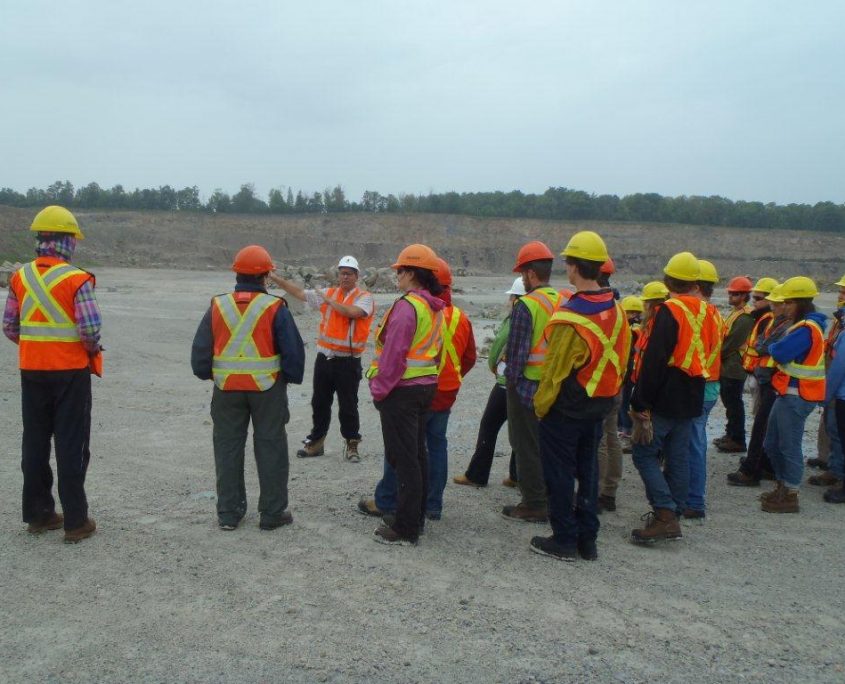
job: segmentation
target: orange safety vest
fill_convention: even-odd
[[[438,391],[451,391],[459,389],[463,377],[461,365],[461,358],[467,346],[471,332],[469,320],[463,312],[457,307],[450,305],[443,310],[444,317],[442,349],[438,375]]]
[[[786,335],[802,327],[807,327],[811,335],[811,347],[802,363],[792,361],[782,364],[776,364],[777,369],[772,378],[772,386],[778,394],[782,396],[788,393],[791,377],[798,380],[798,395],[803,399],[810,402],[824,402],[825,396],[824,335],[820,326],[814,321],[805,319],[796,323],[786,331]]]
[[[213,345],[212,374],[215,385],[223,391],[265,391],[273,387],[280,371],[280,355],[275,346],[273,330],[274,318],[280,306],[285,306],[281,298],[261,292],[237,291],[231,294],[213,297],[211,305]]]
[[[825,342],[825,353],[826,363],[829,363],[833,359],[836,341],[843,328],[838,319],[834,317]]]
[[[707,303],[707,313],[702,332],[702,340],[706,351],[705,360],[705,367],[707,371],[708,381],[715,381],[719,380],[721,369],[721,350],[723,339],[724,321],[718,309],[715,305]]]
[[[709,375],[707,368],[708,358],[711,351],[704,338],[708,309],[707,304],[697,297],[686,295],[680,295],[669,299],[664,303],[675,320],[678,326],[678,332],[676,344],[667,364],[671,367],[675,367],[692,377],[703,377],[707,379]]]
[[[406,356],[406,368],[401,378],[402,380],[434,375],[438,374],[437,356],[442,351],[444,318],[442,310],[435,312],[424,298],[412,292],[408,292],[395,301],[405,300],[414,308],[416,315],[416,329]],[[379,360],[383,350],[384,342],[383,336],[395,302],[385,314],[375,332],[375,355],[365,375],[369,380],[377,375]]]
[[[324,302],[320,307],[321,315],[317,345],[328,350],[356,355],[362,354],[365,349],[373,317],[372,312],[363,318],[350,318],[341,314],[328,304]],[[356,306],[355,302],[362,296],[368,293],[356,287],[345,294],[341,288],[328,288],[327,293],[328,298],[347,306]]]
[[[633,352],[633,357],[634,361],[631,376],[631,382],[635,384],[638,380],[644,352],[654,324],[654,320],[659,309],[663,303],[661,303],[655,306],[649,319],[641,327],[640,332],[635,342]]]
[[[98,359],[91,359],[80,338],[75,319],[74,300],[77,292],[82,285],[89,281],[94,285],[96,280],[92,274],[72,266],[64,260],[53,257],[39,257],[25,265],[11,276],[9,286],[18,300],[20,314],[19,367],[23,370],[74,370],[94,366]]]
[[[561,293],[549,286],[544,286],[520,297],[520,299],[528,309],[532,319],[532,336],[531,349],[523,371],[524,377],[531,380],[539,381],[546,353],[547,343],[544,333],[548,321],[559,305],[562,297]]]
[[[770,358],[767,354],[762,356],[755,349],[761,335],[766,335],[770,330],[773,324],[774,318],[774,314],[770,311],[761,316],[756,322],[749,336],[742,359],[743,368],[750,373],[754,371],[761,363]]]
[[[614,397],[620,390],[627,368],[631,342],[631,331],[625,312],[618,303],[614,303],[614,307],[598,313],[589,315],[574,312],[564,307],[556,311],[551,317],[544,335],[548,337],[551,326],[563,324],[572,326],[589,347],[589,358],[585,364],[576,371],[576,380],[589,397]]]

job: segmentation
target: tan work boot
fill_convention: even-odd
[[[775,487],[771,490],[767,492],[762,493],[759,498],[761,502],[779,499],[782,495],[785,489],[785,485],[783,481],[777,481]]]
[[[27,532],[31,534],[39,534],[45,531],[56,530],[62,528],[64,519],[62,514],[53,512],[49,517],[41,521],[28,523]]]
[[[484,485],[479,484],[471,480],[464,474],[458,475],[453,478],[453,483],[460,485],[473,487],[478,488],[484,487]]]
[[[323,444],[324,446],[325,437],[315,440],[307,439],[303,441],[304,447],[298,450],[296,454],[298,458],[305,458],[322,456],[324,452]]]
[[[658,508],[653,512],[648,513],[641,518],[646,522],[645,527],[631,531],[631,542],[638,544],[651,544],[661,541],[677,540],[682,538],[681,526],[675,511],[663,508]]]
[[[346,442],[345,453],[345,457],[348,462],[359,463],[360,461],[360,457],[358,449],[358,445],[360,444],[361,439],[347,439]]]
[[[842,481],[829,471],[825,471],[820,474],[810,476],[807,480],[808,485],[827,487],[842,487]]]
[[[96,524],[93,518],[88,517],[81,527],[65,531],[64,540],[65,543],[76,543],[93,535],[96,529]]]
[[[516,481],[512,479],[508,476],[502,480],[502,485],[506,487],[512,488],[516,488],[518,484],[517,481]]]
[[[796,513],[800,512],[798,496],[798,490],[784,487],[780,497],[774,497],[761,501],[761,510],[766,512],[775,513]]]

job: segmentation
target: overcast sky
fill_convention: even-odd
[[[362,0],[291,2],[119,2],[8,2],[0,9],[0,185],[22,190],[66,179],[78,186],[94,181],[105,187],[199,186],[204,198],[217,187],[233,192],[249,181],[264,198],[269,188],[293,186],[310,192],[340,183],[354,200],[367,188],[385,193],[498,190],[540,192],[554,185],[601,193],[657,192],[666,195],[721,195],[735,199],[788,202],[845,201],[845,39],[845,1],[715,1],[512,1],[377,2]]]

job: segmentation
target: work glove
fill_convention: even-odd
[[[633,422],[633,427],[631,433],[631,443],[636,444],[645,445],[650,444],[653,440],[653,427],[650,414],[646,413],[642,414],[629,411],[629,414]]]

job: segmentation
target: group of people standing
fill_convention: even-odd
[[[775,487],[760,497],[763,512],[796,513],[804,466],[801,439],[808,414],[821,403],[830,444],[829,472],[809,480],[829,486],[825,501],[844,503],[842,433],[845,428],[845,354],[840,354],[845,278],[834,322],[825,336],[826,316],[815,310],[816,284],[803,275],[786,280],[733,278],[727,288],[731,310],[725,319],[710,301],[719,278],[715,265],[688,252],[676,253],[665,266],[663,280],[648,283],[639,295],[621,298],[609,282],[616,268],[601,236],[580,230],[562,250],[569,290],[549,285],[556,256],[543,242],[529,241],[517,253],[508,314],[491,345],[487,366],[496,377],[480,424],[475,453],[456,485],[482,487],[488,484],[497,436],[506,421],[512,453],[506,485],[519,489],[519,502],[502,508],[502,517],[518,523],[550,523],[552,535],[532,537],[530,550],[560,560],[596,560],[600,512],[615,509],[623,452],[630,451],[651,508],[630,541],[645,545],[682,538],[680,520],[705,518],[707,419],[720,396],[728,415],[726,434],[714,441],[719,451],[746,454],[727,484],[749,487],[771,478]],[[384,544],[416,545],[427,521],[441,518],[448,466],[447,421],[464,377],[477,361],[470,318],[452,302],[450,266],[425,244],[403,248],[393,266],[401,294],[381,318],[373,333],[374,357],[365,373],[362,364],[376,313],[373,296],[359,287],[359,264],[351,255],[339,259],[337,286],[306,290],[278,275],[267,249],[253,244],[237,252],[232,267],[237,280],[233,291],[213,297],[194,337],[190,362],[197,378],[214,380],[211,404],[219,528],[235,531],[247,512],[243,459],[250,422],[259,481],[259,528],[269,531],[293,522],[288,506],[287,384],[304,380],[305,346],[285,300],[266,291],[269,280],[320,313],[312,397],[312,427],[297,455],[302,458],[322,456],[336,394],[346,461],[360,462],[359,382],[365,377],[381,421],[385,469],[373,496],[360,499],[358,511],[383,519],[373,538]],[[84,491],[91,409],[90,374],[101,372],[100,317],[93,291],[94,276],[69,265],[76,239],[83,237],[73,215],[60,207],[47,207],[34,220],[38,257],[13,275],[4,313],[4,333],[20,346],[23,404],[23,518],[32,534],[64,526],[66,542],[80,541],[95,532]],[[746,445],[743,391],[747,377],[753,377],[755,419]],[[55,436],[62,516],[55,510],[49,461],[51,436]]]

